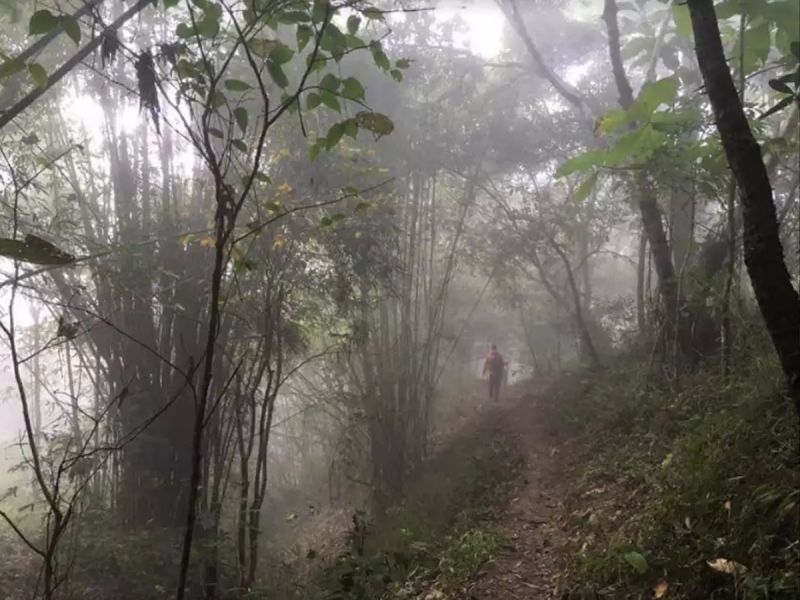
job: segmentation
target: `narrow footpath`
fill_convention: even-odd
[[[519,443],[525,462],[517,490],[504,513],[494,527],[504,537],[504,544],[498,556],[478,573],[474,581],[466,587],[461,597],[466,600],[544,600],[561,597],[558,580],[565,567],[562,556],[566,536],[560,525],[562,510],[560,489],[563,485],[564,472],[556,438],[548,429],[536,396],[518,396],[504,399],[500,426]]]

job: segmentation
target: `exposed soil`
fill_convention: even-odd
[[[524,600],[560,598],[559,574],[564,570],[563,551],[566,537],[561,527],[563,508],[560,490],[563,485],[564,465],[558,446],[558,441],[548,428],[536,395],[511,397],[504,401],[498,421],[503,433],[517,440],[525,461],[516,493],[494,527],[506,540],[499,555],[479,572],[473,582],[468,585],[460,597],[473,600]]]

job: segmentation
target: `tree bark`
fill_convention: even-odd
[[[745,263],[761,313],[787,379],[796,410],[800,418],[800,298],[793,286],[783,258],[772,188],[760,148],[752,133],[732,78],[724,53],[713,0],[688,0],[694,34],[697,58],[729,165],[740,190],[743,219],[743,247]]]

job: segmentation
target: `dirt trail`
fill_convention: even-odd
[[[520,480],[519,488],[495,527],[504,538],[505,544],[496,559],[479,573],[475,581],[467,587],[462,598],[473,600],[543,600],[560,597],[558,590],[558,577],[563,569],[560,549],[564,546],[565,536],[559,524],[561,512],[560,502],[563,471],[556,440],[547,429],[535,396],[506,398],[499,423],[507,434],[516,438],[523,453],[525,461]]]

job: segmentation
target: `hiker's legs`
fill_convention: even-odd
[[[499,401],[499,396],[501,379],[498,374],[490,374],[490,399],[495,402]]]

